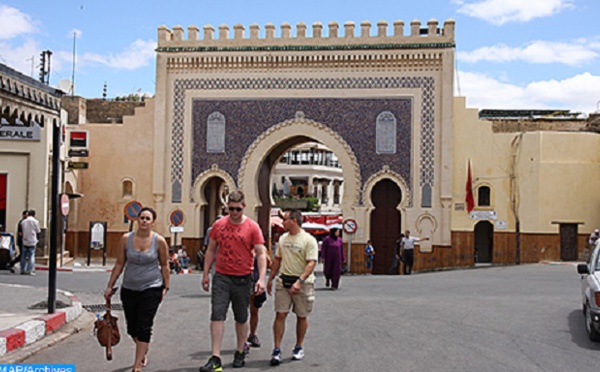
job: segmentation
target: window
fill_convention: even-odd
[[[122,198],[132,198],[133,194],[133,182],[130,180],[124,180],[122,183]]]
[[[376,154],[396,154],[397,123],[396,118],[391,111],[384,111],[377,116],[376,123]]]
[[[216,111],[209,115],[207,122],[206,150],[209,153],[225,153],[225,144],[226,122],[225,116],[219,112]]]
[[[477,190],[478,197],[478,201],[477,205],[480,207],[487,207],[491,206],[491,191],[489,187],[487,186],[480,186]]]

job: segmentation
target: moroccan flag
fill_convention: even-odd
[[[467,211],[470,213],[474,208],[474,199],[472,187],[472,181],[471,166],[470,161],[469,159],[468,168],[468,172],[466,186],[466,196],[465,201],[467,205]]]

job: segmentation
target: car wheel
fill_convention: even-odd
[[[587,306],[584,306],[584,313],[586,330],[589,338],[591,341],[598,342],[600,341],[600,333],[595,329],[592,318],[591,313],[588,311]]]

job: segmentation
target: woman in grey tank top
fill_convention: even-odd
[[[141,367],[147,365],[147,357],[154,318],[161,302],[169,290],[170,282],[170,273],[168,261],[168,247],[164,238],[152,230],[156,219],[156,213],[152,208],[144,207],[140,212],[137,219],[138,229],[123,236],[120,241],[117,256],[117,261],[114,266],[104,296],[109,299],[117,290],[115,285],[121,273],[124,272],[121,290],[121,297],[127,325],[127,332],[132,338],[136,345],[134,366],[132,371],[141,371]]]

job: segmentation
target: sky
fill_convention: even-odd
[[[151,1],[79,0],[34,0],[0,1],[0,61],[28,75],[38,78],[41,50],[52,50],[50,85],[58,87],[61,80],[71,80],[73,75],[73,52],[75,43],[76,56],[74,94],[88,98],[102,97],[105,82],[109,98],[136,93],[153,95],[155,87],[155,52],[158,26],[164,25],[168,27],[197,25],[202,31],[203,25],[245,25],[247,38],[249,25],[257,23],[263,33],[266,23],[273,23],[278,27],[285,22],[294,25],[303,22],[310,27],[315,21],[326,25],[332,21],[342,24],[350,20],[358,25],[365,20],[372,22],[372,35],[376,32],[376,23],[382,19],[389,23],[388,34],[392,33],[392,23],[397,20],[405,21],[405,34],[409,32],[411,20],[419,19],[424,27],[429,19],[437,19],[441,24],[450,18],[456,20],[456,64],[455,95],[466,97],[468,107],[480,109],[559,109],[588,114],[600,110],[600,0],[375,0],[367,1],[345,0],[239,0],[221,1],[189,0]]]

